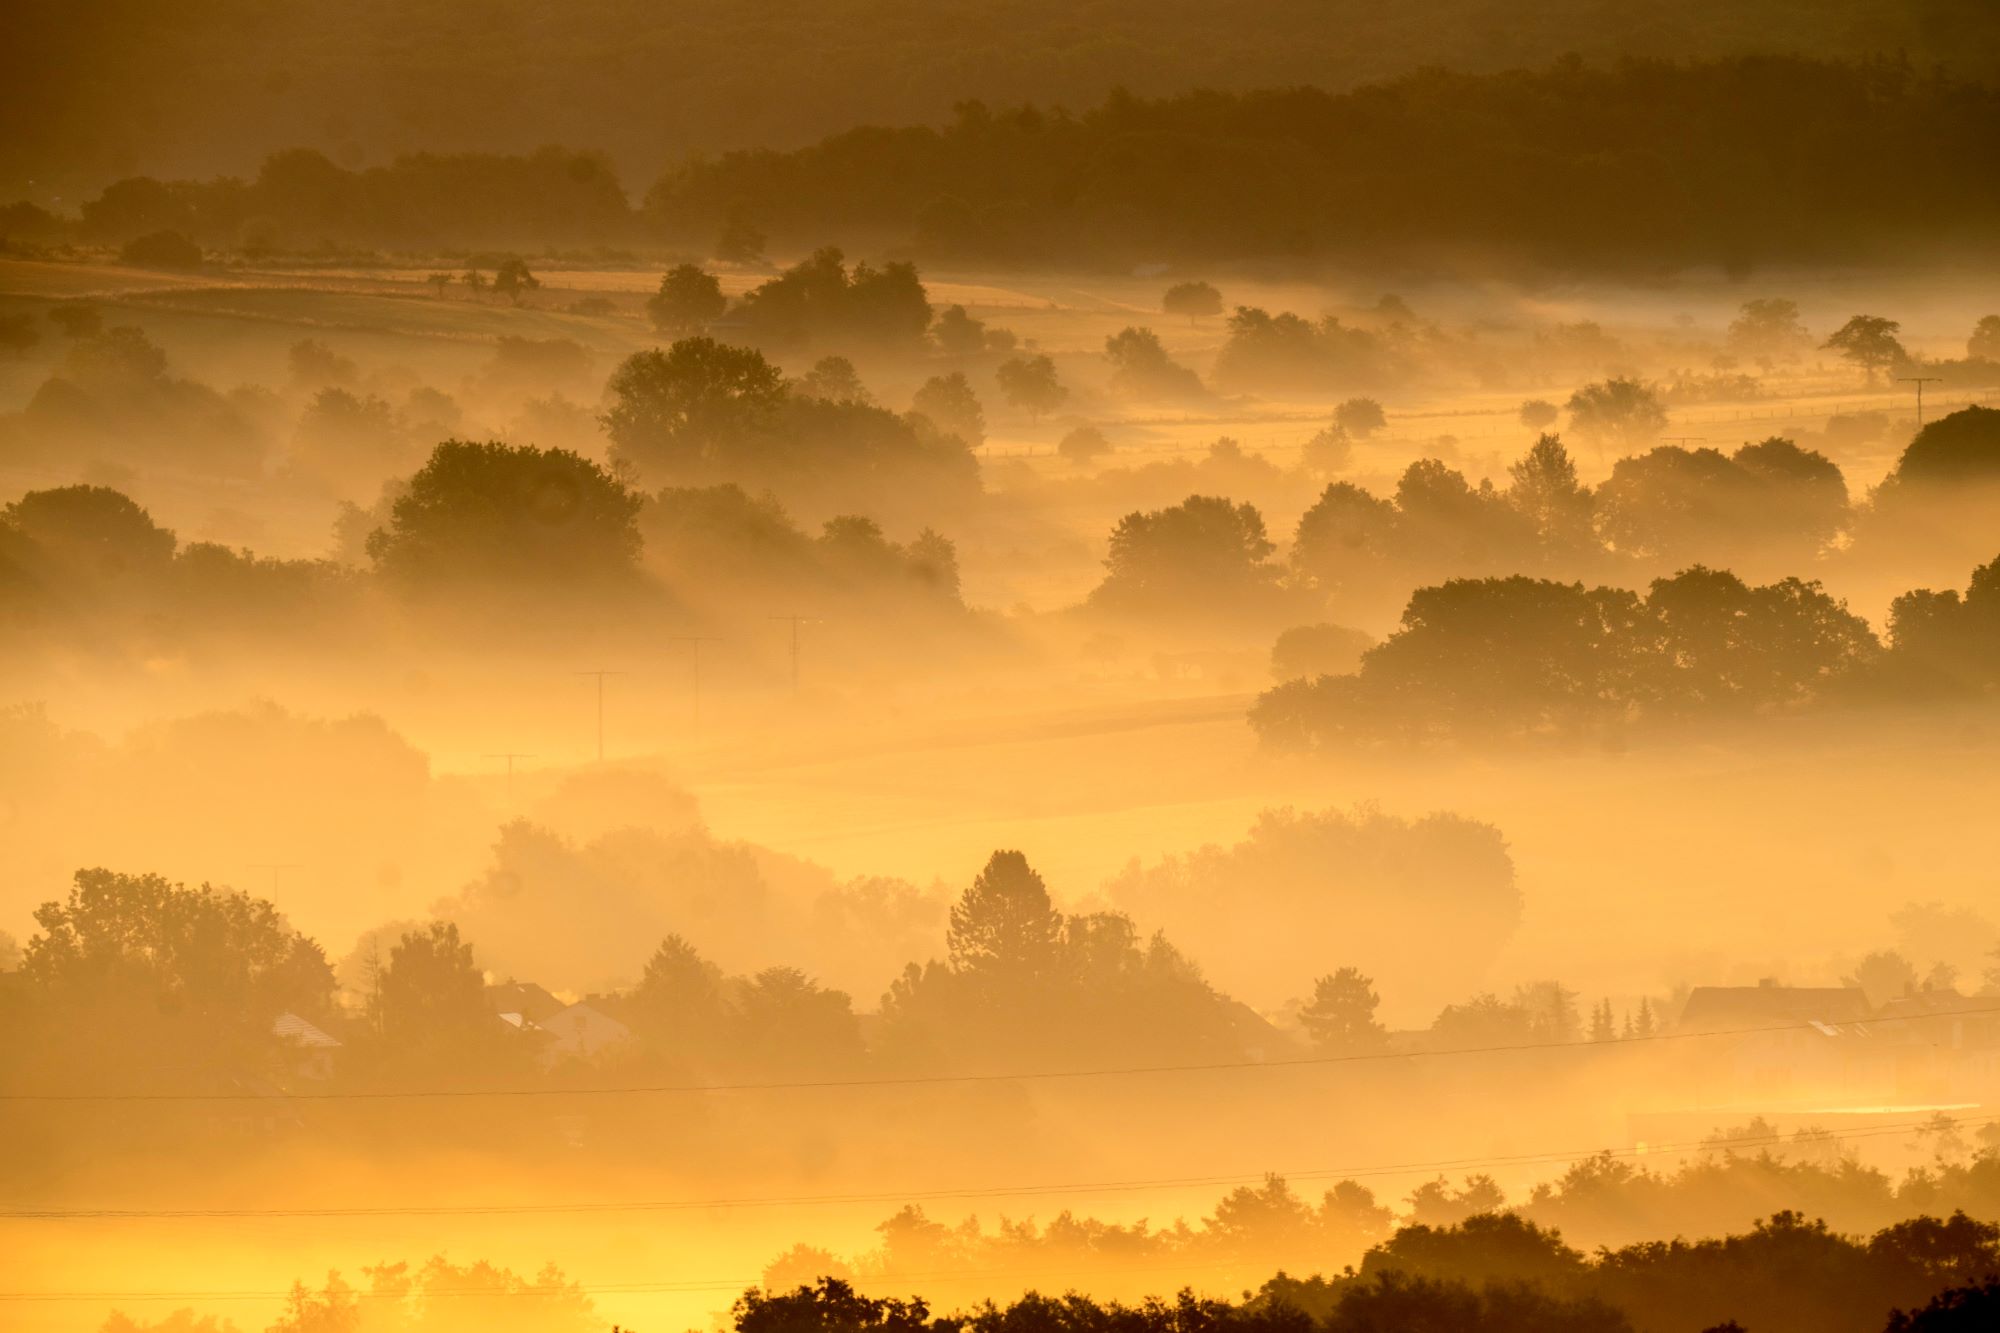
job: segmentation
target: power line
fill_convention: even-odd
[[[579,677],[596,677],[598,681],[598,763],[604,763],[604,677],[620,677],[627,674],[620,671],[604,671],[601,666],[597,671],[578,671]]]
[[[154,1220],[315,1219],[382,1217],[453,1217],[729,1210],[755,1208],[900,1203],[1233,1186],[1275,1175],[1287,1180],[1358,1179],[1385,1176],[1578,1162],[1599,1158],[1625,1159],[1696,1151],[1778,1146],[1794,1139],[1780,1131],[1723,1140],[1712,1137],[1624,1149],[1578,1148],[1500,1156],[1455,1158],[1286,1170],[1253,1170],[1228,1174],[947,1188],[799,1196],[759,1196],[680,1200],[602,1201],[474,1205],[390,1205],[316,1208],[52,1209],[0,1209],[0,1220]],[[1931,1127],[1928,1121],[1819,1132],[1814,1141],[1838,1141],[1920,1133]],[[1953,1120],[1958,1127],[2000,1122],[1996,1115]]]
[[[1810,1021],[1768,1025],[1655,1033],[1608,1040],[1581,1039],[1563,1042],[1525,1042],[1405,1051],[1377,1051],[1295,1057],[1262,1061],[1226,1061],[971,1073],[912,1074],[885,1077],[700,1084],[641,1084],[572,1088],[431,1089],[297,1092],[274,1096],[256,1093],[0,1093],[0,1103],[303,1102],[695,1094],[972,1084],[1186,1073],[1274,1070],[1290,1068],[1374,1063],[1495,1054],[1581,1052],[1603,1053],[1638,1045],[1820,1029]],[[2000,1005],[1929,1013],[1877,1017],[1846,1026],[1868,1026],[2000,1014]]]
[[[794,614],[792,615],[771,615],[766,618],[775,621],[788,621],[791,627],[790,650],[792,694],[796,700],[799,693],[800,683],[800,628],[802,624],[814,624],[825,623],[819,618]]]
[[[503,759],[506,765],[506,783],[507,803],[510,810],[513,806],[515,770],[515,761],[519,759],[532,758],[537,756],[524,752],[494,752],[482,756],[489,759]]]
[[[1943,383],[1942,377],[1934,376],[1915,375],[1911,376],[1898,377],[1898,382],[1908,382],[1914,384],[1916,396],[1916,424],[1920,430],[1923,425],[1923,395],[1925,383]]]
[[[692,724],[699,728],[700,718],[701,684],[701,645],[724,642],[720,637],[692,635],[673,637],[668,641],[689,644],[691,649],[692,689]]]

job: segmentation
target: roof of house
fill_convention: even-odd
[[[510,981],[486,985],[485,991],[489,1004],[496,1013],[519,1013],[530,1022],[539,1024],[545,1019],[563,1011],[567,1005],[537,983]]]
[[[273,1035],[304,1047],[322,1049],[337,1049],[344,1044],[297,1014],[284,1011],[273,1022],[271,1030]]]
[[[628,1026],[585,1003],[576,1003],[538,1024],[554,1036],[557,1048],[575,1054],[587,1054],[607,1046],[630,1039],[633,1034]]]
[[[1695,987],[1689,994],[1678,1023],[1681,1028],[1712,1029],[1818,1023],[1825,1024],[1853,1023],[1869,1017],[1871,1010],[1865,994],[1859,987],[1795,987],[1762,985],[1730,987]]]
[[[1976,1013],[1990,1012],[1993,1006],[1991,997],[1963,995],[1954,988],[1941,987],[1917,990],[1886,1002],[1879,1011],[1883,1018],[1901,1018],[1936,1015],[1940,1016],[1969,1011]]]

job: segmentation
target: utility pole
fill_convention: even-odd
[[[295,863],[257,863],[248,867],[254,869],[263,869],[271,871],[271,885],[272,901],[276,901],[278,896],[281,872],[288,869],[297,869],[302,867]]]
[[[701,678],[701,645],[723,642],[719,637],[690,635],[674,637],[669,641],[690,644],[692,667],[692,724],[698,727],[700,720]]]
[[[1942,382],[1942,378],[1937,376],[1907,376],[1898,378],[1898,382],[1907,382],[1915,384],[1916,400],[1916,420],[1919,430],[1923,425],[1923,393],[1925,384]]]
[[[507,804],[510,809],[514,806],[514,763],[515,759],[535,757],[534,755],[521,752],[499,752],[486,754],[484,757],[491,759],[500,759],[506,761],[506,782]]]
[[[604,683],[607,676],[628,674],[622,671],[597,669],[577,672],[579,676],[594,677],[596,681],[597,707],[597,761],[602,764],[605,756],[604,743]]]
[[[820,618],[797,615],[774,615],[767,617],[772,620],[789,622],[791,626],[791,660],[792,692],[795,700],[799,694],[800,682],[800,625],[808,623],[824,623]]]

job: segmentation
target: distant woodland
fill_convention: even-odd
[[[244,175],[170,181],[107,169],[79,199],[77,215],[28,200],[0,211],[0,233],[10,246],[117,245],[168,230],[216,251],[660,248],[797,251],[832,241],[960,262],[1121,267],[1157,262],[1375,262],[1656,270],[1700,263],[1741,271],[1766,262],[1876,262],[1984,251],[2000,221],[2000,177],[1978,165],[2000,160],[2000,90],[1906,61],[1837,62],[1761,55],[1692,63],[1651,61],[1592,66],[1571,56],[1533,70],[1490,74],[1425,71],[1346,91],[1294,85],[1253,92],[1185,91],[1155,101],[1120,89],[1084,109],[961,101],[942,124],[852,128],[804,146],[676,156],[651,184],[610,116],[587,128],[550,118],[546,131],[605,151],[410,153],[373,166],[378,154],[299,148],[244,157]],[[420,137],[431,150],[464,138],[435,128]],[[498,114],[534,104],[533,92],[498,99]],[[483,117],[497,100],[468,97]],[[771,77],[749,61],[740,77]],[[292,143],[324,140],[301,128]]]
[[[528,0],[356,0],[336,6],[272,5],[259,0],[133,0],[80,7],[46,0],[9,5],[10,42],[28,55],[0,89],[0,119],[37,130],[0,144],[0,194],[31,180],[70,195],[148,166],[182,173],[243,172],[273,149],[307,143],[358,164],[423,146],[519,152],[552,140],[604,146],[628,172],[650,174],[683,151],[811,141],[835,125],[935,120],[968,95],[1083,107],[1121,86],[1143,95],[1300,84],[1339,88],[1431,66],[1483,71],[1543,63],[1572,50],[1593,61],[1630,54],[1703,59],[1764,49],[1836,58],[1902,51],[1917,65],[1983,73],[2000,64],[2000,14],[1982,0],[1624,0],[1437,0],[1425,5],[1376,5],[1357,0],[1245,0],[1227,14],[1196,0],[1015,0],[1007,5],[701,0],[666,7],[626,0],[547,5]]]

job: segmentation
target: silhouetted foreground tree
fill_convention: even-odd
[[[1031,1292],[1017,1302],[928,1320],[938,1330],[1125,1330],[1129,1333],[1218,1333],[1226,1329],[1319,1333],[1681,1333],[1695,1329],[1751,1328],[1780,1333],[1901,1333],[1988,1327],[2000,1268],[2000,1229],[1957,1214],[1944,1221],[1918,1216],[1864,1238],[1845,1237],[1795,1212],[1779,1212],[1745,1233],[1698,1240],[1650,1241],[1587,1255],[1565,1244],[1559,1234],[1507,1213],[1483,1213],[1449,1225],[1413,1224],[1384,1237],[1342,1274],[1298,1278],[1281,1271],[1237,1303],[1198,1298],[1185,1288],[1174,1302],[1150,1299],[1134,1306],[1072,1294],[1056,1300]],[[739,1320],[754,1311],[760,1328],[852,1330],[920,1325],[929,1308],[921,1301],[870,1301],[856,1287],[899,1281],[899,1267],[918,1257],[899,1248],[898,1237],[928,1228],[935,1245],[924,1257],[947,1273],[990,1260],[975,1233],[945,1242],[942,1227],[907,1210],[881,1227],[888,1245],[859,1265],[851,1279],[825,1277],[774,1295],[754,1288],[736,1307]],[[1169,1252],[1192,1264],[1230,1253],[1244,1227],[1268,1241],[1279,1232],[1311,1233],[1311,1212],[1274,1179],[1262,1190],[1238,1189],[1199,1233],[1145,1233],[1155,1258]],[[1085,1236],[1130,1255],[1137,1237],[1065,1217],[1044,1236],[1030,1231],[985,1240],[984,1246],[1007,1244],[1017,1265],[1026,1249],[1067,1250]]]

